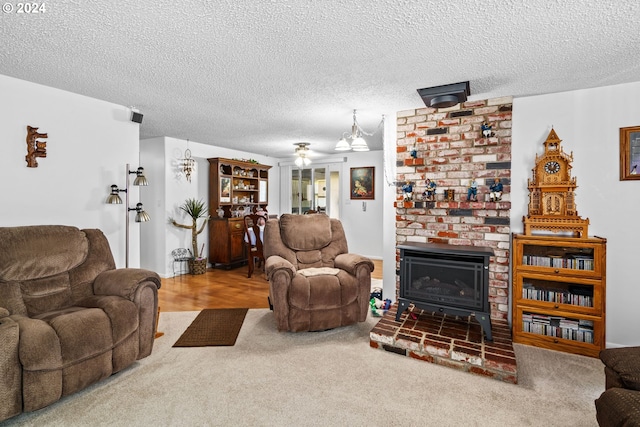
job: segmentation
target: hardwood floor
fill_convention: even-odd
[[[159,305],[162,312],[179,311],[198,311],[204,308],[268,308],[268,299],[269,285],[262,270],[257,268],[251,278],[247,278],[248,267],[246,265],[230,270],[209,268],[205,274],[199,275],[184,274],[173,278],[160,279],[162,283],[159,293]],[[373,260],[375,267],[372,278],[382,279],[382,260]]]

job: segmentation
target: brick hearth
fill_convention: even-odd
[[[370,333],[370,346],[417,359],[512,383],[517,383],[517,368],[515,354],[513,348],[510,329],[506,321],[492,319],[492,328],[493,342],[485,341],[480,324],[472,317],[459,317],[427,312],[412,306],[402,314],[400,321],[396,322],[397,302],[380,320]]]

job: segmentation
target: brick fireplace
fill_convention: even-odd
[[[371,333],[371,346],[417,358],[513,382],[518,378],[508,322],[510,239],[510,185],[512,97],[463,102],[451,108],[424,108],[402,111],[397,114],[397,149],[396,246],[416,243],[484,247],[492,250],[489,266],[488,305],[495,338],[493,342],[485,342],[480,326],[468,317],[436,313],[413,306],[396,322],[397,303]],[[490,201],[489,186],[497,177],[505,189],[500,201]],[[477,182],[477,200],[467,200],[467,190],[473,180]],[[427,180],[437,183],[435,198],[426,198]],[[396,300],[400,291],[400,274],[396,274]],[[403,188],[409,183],[413,191],[409,200]],[[396,253],[396,272],[400,270],[399,249]]]
[[[486,247],[493,249],[495,255],[491,260],[489,271],[489,300],[492,319],[508,319],[510,223],[510,191],[512,97],[505,97],[487,100],[471,101],[446,109],[423,108],[398,112],[397,117],[397,162],[396,243],[400,245],[409,242],[432,243]],[[500,202],[490,202],[488,187],[498,177],[505,188]],[[435,201],[425,200],[421,195],[426,189],[426,179],[437,182]],[[467,201],[467,187],[474,178],[478,184],[477,201]],[[413,200],[405,202],[402,187],[409,180],[413,185]],[[485,123],[490,124],[492,136],[484,137],[481,127]],[[454,190],[453,200],[447,200],[443,190]]]

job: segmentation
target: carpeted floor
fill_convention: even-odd
[[[596,426],[594,400],[604,389],[604,376],[600,360],[515,344],[519,370],[519,385],[514,385],[369,348],[369,332],[378,319],[370,317],[366,323],[323,332],[307,333],[277,333],[271,311],[251,309],[247,315],[234,347],[215,347],[173,348],[173,344],[199,312],[162,313],[159,328],[166,334],[157,340],[152,355],[114,376],[36,413],[23,414],[0,425],[34,426],[293,426],[325,425],[372,426]]]

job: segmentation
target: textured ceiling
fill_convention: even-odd
[[[336,0],[332,1],[234,0],[157,2],[133,0],[88,1],[59,0],[46,3],[46,12],[37,14],[0,13],[0,73],[123,105],[137,107],[144,115],[140,137],[168,136],[278,157],[291,156],[294,142],[307,141],[314,153],[330,153],[343,132],[350,131],[353,109],[358,109],[358,120],[366,132],[374,132],[383,113],[424,106],[416,89],[469,80],[472,99],[540,94],[640,81],[640,3],[635,0],[600,1],[556,0]],[[368,139],[373,149],[382,149],[381,132]]]

